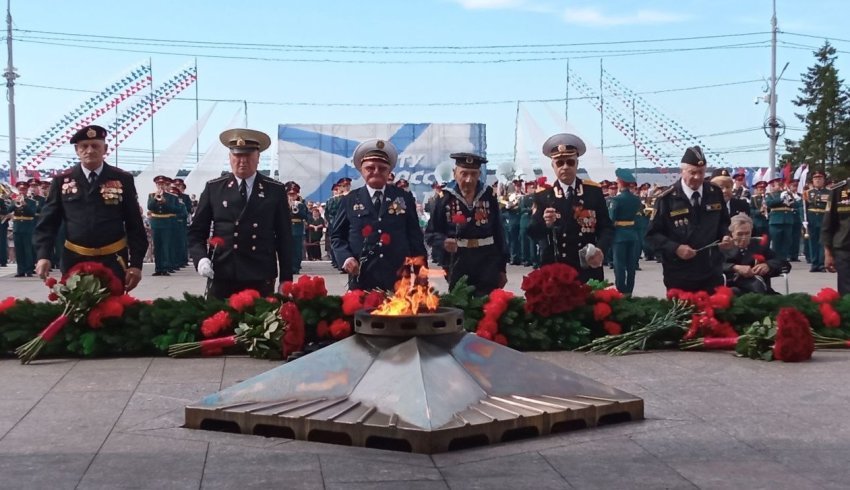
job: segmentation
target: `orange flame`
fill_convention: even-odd
[[[377,308],[370,313],[374,315],[394,316],[415,315],[422,311],[435,311],[439,303],[439,298],[430,288],[428,282],[429,272],[422,257],[407,257],[400,271],[400,279],[396,282],[393,296],[389,297]]]

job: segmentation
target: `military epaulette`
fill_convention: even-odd
[[[264,179],[264,182],[281,187],[283,187],[286,185],[285,184],[279,181],[274,179],[268,178],[269,179]]]
[[[594,187],[601,188],[601,185],[598,183],[594,181],[590,180],[581,180],[582,184]]]
[[[64,177],[71,176],[73,172],[73,167],[69,169],[67,169],[56,175],[56,177]]]
[[[230,179],[231,175],[228,174],[211,180],[207,181],[207,184],[215,183],[223,181],[228,180]]]
[[[850,179],[846,179],[842,181],[834,184],[828,187],[828,190],[832,191],[832,190],[840,188],[846,185]]]

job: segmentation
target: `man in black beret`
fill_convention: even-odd
[[[681,165],[681,179],[656,199],[653,216],[647,234],[647,241],[662,257],[664,285],[669,289],[680,289],[686,291],[710,291],[723,284],[723,251],[734,245],[728,233],[730,219],[722,192],[718,187],[705,181],[706,158],[699,146],[686,148]]]
[[[106,141],[107,131],[99,126],[91,125],[78,130],[70,140],[81,163],[53,178],[48,196],[35,229],[34,239],[38,258],[36,273],[43,278],[47,277],[51,268],[55,242],[60,225],[64,222],[66,236],[61,264],[63,274],[78,262],[93,261],[107,265],[124,283],[127,291],[133,290],[141,279],[141,270],[148,243],[134,182],[134,176],[103,161],[108,148]]]
[[[468,284],[474,286],[476,295],[486,295],[495,289],[503,287],[507,283],[506,268],[508,258],[502,221],[499,215],[499,204],[491,186],[484,185],[480,178],[482,165],[487,162],[486,158],[470,153],[454,153],[449,156],[455,160],[454,179],[436,201],[426,231],[432,234],[433,246],[442,248],[447,254],[447,279],[451,290],[461,277],[466,276]]]

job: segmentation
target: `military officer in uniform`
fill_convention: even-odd
[[[850,294],[850,185],[847,179],[835,184],[829,188],[829,198],[822,224],[821,235],[821,241],[824,248],[824,260],[825,268],[830,272],[837,272],[837,291],[842,295]]]
[[[293,275],[300,273],[304,250],[305,227],[306,221],[309,216],[307,208],[300,196],[300,187],[295,181],[290,181],[285,184],[290,212],[292,236],[292,271]]]
[[[338,262],[349,276],[349,288],[365,290],[378,289],[393,290],[400,269],[408,257],[420,258],[423,263],[427,261],[423,232],[419,225],[414,195],[389,184],[388,177],[397,162],[398,151],[391,142],[380,139],[370,139],[359,144],[353,153],[353,163],[364,179],[366,185],[349,193],[342,198],[339,210],[331,229],[332,248]]]
[[[469,284],[475,287],[475,295],[486,295],[495,289],[503,287],[507,283],[506,268],[508,257],[505,247],[503,226],[499,216],[499,204],[492,188],[480,181],[481,165],[487,162],[486,158],[470,153],[454,153],[449,156],[455,160],[454,179],[446,188],[442,197],[436,201],[427,229],[434,235],[434,246],[441,247],[449,254],[448,282],[451,290],[461,277],[466,276]]]
[[[746,180],[746,173],[743,169],[739,169],[733,176],[733,188],[732,192],[734,198],[745,200],[749,204],[753,195],[747,187]]]
[[[614,225],[614,234],[612,248],[613,263],[615,275],[615,285],[617,290],[625,294],[631,294],[634,288],[636,267],[641,247],[641,237],[637,225],[638,215],[643,211],[643,205],[640,199],[631,191],[630,184],[636,183],[634,175],[627,169],[617,169],[615,173],[620,190],[619,194],[610,200],[608,207],[611,220]]]
[[[149,194],[147,205],[149,221],[152,233],[155,270],[153,276],[170,276],[169,271],[173,262],[172,255],[177,253],[172,236],[172,220],[176,219],[177,215],[180,210],[181,203],[177,196],[167,191],[172,180],[166,176],[160,175],[153,178],[157,188],[157,192]]]
[[[753,221],[753,235],[759,237],[767,235],[769,231],[768,210],[765,198],[765,191],[768,183],[764,181],[759,181],[754,184],[754,193],[750,200],[750,215]]]
[[[12,201],[10,198],[11,192],[7,190],[7,188],[0,184],[0,267],[6,267],[8,264],[8,233],[9,221],[12,215]]]
[[[193,210],[194,205],[190,196],[185,193],[186,188],[185,181],[180,178],[174,178],[172,188],[174,193],[184,206],[178,214],[177,219],[178,224],[177,228],[177,232],[175,236],[179,244],[179,254],[175,254],[177,258],[176,263],[179,269],[188,265],[188,236],[187,238],[188,227]]]
[[[103,159],[107,150],[106,138],[107,132],[103,127],[91,125],[80,129],[70,139],[80,160],[79,164],[53,178],[49,194],[35,230],[34,238],[38,256],[36,271],[40,277],[46,278],[49,273],[58,229],[64,221],[66,235],[61,265],[63,273],[81,261],[94,261],[107,265],[123,282],[127,291],[132,290],[141,279],[141,270],[148,243],[133,175],[107,164]]]
[[[33,247],[33,233],[36,223],[36,219],[38,212],[38,202],[29,196],[29,185],[27,181],[17,181],[16,186],[18,192],[17,197],[12,203],[11,207],[13,215],[11,219],[17,271],[14,277],[32,277],[34,264]]]
[[[738,214],[742,214],[749,215],[750,207],[749,203],[743,199],[734,197],[733,180],[729,175],[727,170],[723,169],[718,169],[712,173],[711,183],[718,187],[722,190],[726,208],[730,218]]]
[[[325,204],[324,209],[324,219],[328,226],[333,222],[338,208],[341,197],[339,189],[340,189],[340,184],[339,181],[333,184],[331,189],[332,195]],[[329,233],[325,233],[325,250],[329,256],[332,266],[337,269],[339,268],[331,248]]]
[[[730,221],[722,191],[716,186],[705,181],[706,159],[700,146],[686,148],[681,165],[681,179],[656,199],[653,216],[647,235],[647,240],[662,257],[664,285],[669,289],[675,288],[687,291],[710,291],[723,284],[722,266],[724,261],[722,250],[729,250],[734,245],[728,233]]]
[[[765,203],[769,211],[769,233],[771,241],[771,247],[780,258],[791,261],[791,243],[793,239],[792,234],[794,222],[794,198],[789,192],[785,190],[782,178],[776,178],[767,183],[773,187],[765,198]]]
[[[822,226],[830,194],[828,190],[824,188],[825,178],[824,172],[818,170],[813,173],[812,182],[812,188],[808,190],[805,194],[807,221],[807,229],[809,237],[807,243],[809,248],[810,266],[810,272],[824,272],[824,252],[821,237]]]
[[[512,265],[520,265],[522,261],[521,258],[521,246],[519,238],[520,218],[520,211],[519,207],[522,196],[522,191],[523,179],[516,177],[512,183],[512,191],[503,197],[500,204],[502,209],[504,222],[507,246],[510,254],[510,261]]]
[[[576,177],[579,159],[586,151],[585,142],[573,134],[562,133],[551,136],[543,145],[543,154],[550,157],[557,180],[550,189],[536,193],[534,201],[535,211],[527,233],[542,246],[541,261],[543,265],[559,262],[570,265],[578,271],[580,280],[585,282],[591,279],[604,280],[604,272],[602,268],[604,252],[610,245],[613,235],[613,227],[600,186],[592,181],[584,181]]]
[[[257,172],[261,152],[272,144],[269,136],[259,131],[237,128],[223,131],[218,139],[230,150],[229,161],[232,172],[207,182],[195,210],[189,230],[189,254],[199,274],[211,280],[210,294],[218,298],[227,298],[234,293],[247,289],[258,290],[263,297],[274,292],[276,279],[281,283],[292,279],[292,238],[289,206],[283,184]],[[214,249],[207,245],[211,236],[223,239],[224,244]]]
[[[521,265],[530,267],[535,260],[536,250],[536,243],[528,236],[527,231],[530,224],[533,211],[534,195],[536,191],[536,182],[533,180],[525,182],[524,196],[520,199],[519,208],[520,219],[519,222],[519,238],[521,253]]]

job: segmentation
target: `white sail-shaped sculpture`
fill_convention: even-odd
[[[220,176],[223,171],[229,171],[228,156],[229,150],[215,138],[193,170],[183,179],[186,185],[186,193],[199,195],[203,189],[206,182]],[[231,119],[226,128],[238,127],[238,122],[242,117],[242,108],[240,106]]]

